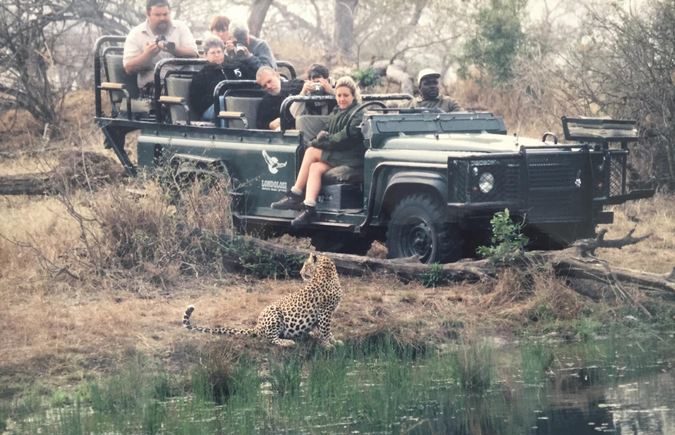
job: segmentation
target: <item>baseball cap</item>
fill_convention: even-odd
[[[417,78],[417,83],[418,87],[423,78],[432,76],[438,78],[440,78],[441,74],[437,71],[434,69],[430,68],[426,68],[419,71]]]

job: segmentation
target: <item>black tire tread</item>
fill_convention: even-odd
[[[436,224],[438,231],[438,237],[439,245],[436,251],[437,255],[431,257],[426,263],[442,263],[456,261],[462,257],[462,244],[456,226],[447,224]],[[407,207],[415,206],[427,210],[432,222],[444,222],[448,219],[443,206],[439,201],[429,194],[423,193],[406,196],[400,200],[395,207],[391,215],[390,222],[397,221],[399,214],[404,213]],[[393,237],[391,225],[387,230],[387,246],[391,255],[392,249],[395,253]]]

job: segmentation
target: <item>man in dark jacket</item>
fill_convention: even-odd
[[[235,59],[226,58],[224,54],[224,44],[218,37],[209,37],[203,42],[203,46],[206,58],[209,62],[194,76],[190,86],[189,93],[190,107],[196,112],[202,114],[202,120],[207,121],[213,121],[215,117],[213,103],[213,93],[215,88],[218,83],[224,80],[253,80],[255,76],[255,71],[249,68]]]
[[[256,128],[261,129],[278,130],[281,124],[280,117],[280,111],[281,105],[285,98],[291,95],[296,95],[300,93],[304,85],[304,81],[299,79],[295,79],[287,81],[283,81],[278,72],[268,66],[264,66],[259,68],[256,74],[256,81],[266,92],[258,108],[256,126]],[[294,128],[293,124],[290,128]]]
[[[276,60],[268,43],[264,40],[250,35],[248,27],[245,23],[234,22],[228,29],[232,39],[226,42],[226,51],[228,55],[240,57],[244,63],[257,70],[259,68],[266,65],[274,69],[277,68]]]

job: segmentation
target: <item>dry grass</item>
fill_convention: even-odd
[[[675,195],[660,193],[653,198],[630,202],[613,208],[615,215],[615,223],[604,226],[608,231],[605,239],[616,239],[625,236],[631,229],[636,228],[634,236],[651,234],[650,238],[637,244],[627,246],[619,250],[615,249],[598,249],[598,255],[602,258],[607,260],[613,265],[624,268],[655,273],[670,273],[675,267]]]
[[[62,203],[55,198],[20,197],[0,197],[0,236],[0,269],[4,278],[15,279],[25,279],[41,275],[40,260],[45,259],[53,262],[65,251],[74,247],[79,243],[78,239],[79,233],[76,222],[68,218]],[[26,248],[25,245],[32,245],[36,250]]]
[[[527,321],[538,321],[544,318],[560,320],[571,320],[579,317],[583,309],[588,306],[589,302],[572,289],[564,285],[562,281],[555,277],[554,273],[549,267],[532,266],[526,270],[512,269],[505,269],[501,273],[493,291],[482,297],[481,300],[485,307],[499,317],[527,323]]]

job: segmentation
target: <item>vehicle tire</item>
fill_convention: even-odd
[[[418,256],[422,263],[439,263],[456,261],[462,257],[462,239],[459,233],[457,225],[448,223],[445,208],[439,201],[427,194],[418,194],[405,197],[395,206],[388,224],[386,243],[389,258],[397,258]]]
[[[338,232],[320,232],[312,235],[311,240],[312,244],[317,251],[341,253],[347,253],[357,255],[365,255],[371,247],[372,241],[371,239],[360,237]]]

